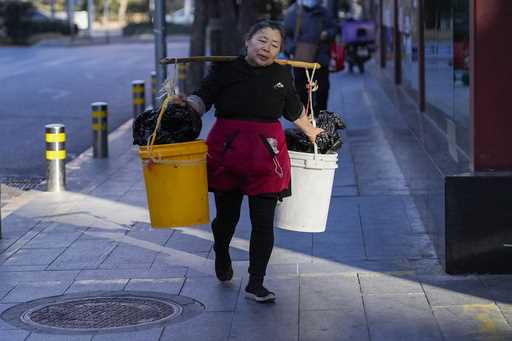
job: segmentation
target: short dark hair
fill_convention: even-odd
[[[251,39],[256,33],[263,29],[268,28],[275,30],[279,32],[281,37],[281,51],[283,48],[285,36],[284,38],[284,31],[283,27],[281,23],[277,21],[269,20],[265,19],[257,22],[249,29],[245,36],[245,41],[247,41]]]

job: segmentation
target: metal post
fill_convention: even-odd
[[[87,30],[88,28],[88,34],[89,38],[92,38],[93,33],[94,13],[94,1],[92,0],[87,0],[87,19],[88,25]]]
[[[133,114],[134,118],[136,117],[145,110],[145,85],[143,80],[136,80],[132,82],[133,102]]]
[[[93,141],[93,158],[107,158],[108,156],[108,104],[104,102],[96,102],[91,104],[92,110],[92,119]]]
[[[62,124],[50,124],[45,126],[46,153],[47,165],[47,191],[52,192],[57,192],[65,190],[66,179],[65,176],[65,165],[66,153],[65,142],[66,138],[65,131],[65,126]]]
[[[151,73],[151,98],[152,108],[155,109],[157,108],[156,101],[157,94],[158,90],[157,83],[156,73],[157,72],[153,71]]]
[[[109,11],[110,1],[108,0],[104,0],[103,7],[103,25],[105,29],[105,33],[106,41],[108,44],[110,42],[109,31],[109,15],[110,17]]]
[[[70,32],[70,36],[72,41],[74,38],[74,14],[75,4],[74,0],[67,0],[68,7],[67,11],[68,21]]]
[[[155,66],[157,81],[157,87],[160,88],[167,77],[167,69],[166,65],[160,64],[160,60],[167,56],[166,47],[166,34],[165,11],[165,0],[155,0],[154,26],[155,48]]]
[[[183,63],[179,63],[181,64],[178,64],[178,78],[177,82],[178,88],[178,93],[185,93],[185,83],[187,68],[187,64]]]

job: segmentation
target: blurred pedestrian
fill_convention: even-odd
[[[207,138],[208,150],[207,161],[209,190],[214,193],[217,214],[212,223],[214,242],[216,276],[221,281],[231,280],[233,276],[232,264],[229,252],[229,246],[239,220],[243,195],[248,195],[252,229],[250,238],[249,257],[249,280],[245,290],[247,298],[260,302],[274,301],[277,296],[262,285],[274,243],[273,223],[277,199],[290,195],[291,167],[283,129],[279,120],[281,116],[295,123],[313,142],[322,129],[313,127],[295,90],[290,67],[273,63],[282,48],[284,35],[281,25],[272,21],[257,22],[249,31],[245,39],[246,53],[233,61],[214,64],[198,90],[187,97],[175,98],[172,102],[180,104],[184,99],[201,114],[209,110],[214,105],[217,119]]]
[[[350,73],[353,73],[354,66],[358,67],[360,73],[363,74],[365,70],[364,64],[371,59],[371,50],[370,52],[367,30],[364,28],[358,28],[356,32],[356,37],[357,39],[345,44],[345,47],[347,55],[347,61],[349,68]]]
[[[286,12],[284,24],[285,28],[285,54],[292,59],[319,63],[322,67],[315,72],[315,78],[318,83],[318,89],[314,94],[313,105],[315,116],[322,110],[326,110],[328,101],[329,89],[329,67],[331,55],[330,50],[331,45],[337,33],[337,29],[333,19],[326,8],[323,7],[320,0],[300,0],[289,7]],[[307,83],[307,78],[303,70],[298,69],[294,70],[296,88],[303,103],[307,103],[308,98]]]

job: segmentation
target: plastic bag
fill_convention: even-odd
[[[324,132],[316,136],[316,143],[318,147],[318,153],[325,154],[334,153],[341,148],[343,142],[339,130],[344,129],[346,126],[339,114],[327,111],[321,111],[317,119],[317,127],[324,129]],[[289,150],[301,152],[314,153],[314,145],[310,142],[308,138],[300,129],[294,128],[285,129],[286,141]]]
[[[198,137],[202,128],[202,122],[201,117],[187,102],[184,106],[171,104],[167,108],[166,112],[163,115],[160,126],[157,132],[154,144],[165,144],[194,141]],[[139,115],[134,121],[133,128],[133,144],[143,146],[147,145],[156,125],[160,109],[156,110],[147,110]]]

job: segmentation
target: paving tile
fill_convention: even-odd
[[[64,250],[62,247],[57,249],[20,249],[13,255],[2,264],[6,265],[48,265],[54,261]]]
[[[77,293],[95,291],[117,291],[122,290],[127,285],[128,281],[127,279],[116,279],[114,280],[78,280],[72,283],[66,292],[66,294],[73,293]]]
[[[17,341],[24,341],[30,333],[31,332],[19,330],[0,330],[0,340]]]
[[[352,233],[343,233],[315,234],[313,237],[313,256],[319,258],[336,260],[357,259],[362,259],[366,258],[364,245],[362,236],[360,231],[356,231]]]
[[[84,270],[77,276],[77,280],[91,280],[114,279],[130,279],[134,278],[138,279],[145,278],[151,279],[152,278],[161,278],[182,277],[186,274],[187,268],[183,267],[174,267],[163,270],[155,269],[146,270],[134,269],[123,269],[117,270],[113,269],[89,270]]]
[[[68,248],[51,264],[50,269],[81,269],[88,268],[93,269],[99,266],[103,261],[113,250],[117,246],[116,242],[105,240],[80,240],[72,244],[72,245]]]
[[[414,272],[407,258],[390,259],[368,260],[349,259],[345,260],[330,260],[314,257],[312,263],[307,263],[299,264],[299,272],[302,274],[310,273],[310,274],[333,273],[372,273],[376,272],[381,273],[395,273]]]
[[[270,264],[291,264],[304,263],[308,263],[312,261],[312,250],[301,252],[291,250],[277,246],[273,250],[270,259]]]
[[[445,337],[449,338],[459,336],[458,337],[476,335],[485,335],[491,337],[507,333],[512,336],[512,329],[501,312],[495,304],[466,304],[468,305],[437,307],[433,308],[434,314]]]
[[[2,302],[11,303],[24,302],[40,298],[59,295],[63,294],[70,285],[70,282],[63,282],[59,281],[51,282],[42,282],[38,281],[38,282],[27,283],[23,283],[18,285],[7,294],[2,300]]]
[[[215,277],[198,277],[196,278],[187,278],[181,292],[181,295],[190,297],[197,300],[205,305],[207,311],[234,311],[240,289],[240,278],[235,278],[231,281],[223,283],[219,282]]]
[[[92,340],[93,336],[91,335],[59,335],[44,333],[32,333],[26,341],[88,341]]]
[[[26,248],[41,248],[39,249],[48,248],[58,248],[62,249],[69,246],[77,239],[81,236],[82,232],[62,233],[48,233],[42,232],[29,242],[23,246]]]
[[[170,229],[160,229],[150,228],[147,230],[130,230],[127,234],[127,236],[131,237],[136,239],[145,241],[160,245],[164,245],[174,233],[174,231]]]
[[[108,334],[98,335],[94,336],[92,340],[95,341],[117,341],[125,339],[132,341],[158,341],[164,329],[160,327],[154,327],[154,328],[135,331]]]
[[[5,340],[1,338],[1,331],[6,330],[14,329],[18,329],[18,328],[7,323],[2,319],[0,317],[0,340]],[[0,303],[0,315],[6,310],[15,305],[15,303],[10,304],[6,303]]]
[[[3,282],[5,283],[0,283],[0,300],[8,294],[11,290],[15,288],[16,284],[7,282]]]
[[[412,294],[416,293],[423,294],[423,288],[415,276],[398,276],[375,274],[360,274],[359,277],[363,294],[374,294],[378,295],[385,294]]]
[[[373,340],[442,340],[440,331],[433,316],[428,302],[423,294],[401,294],[399,295],[366,295],[363,297],[369,325],[371,338]]]
[[[170,278],[168,279],[164,278],[161,279],[131,279],[126,286],[124,290],[135,291],[154,291],[166,293],[171,294],[179,294],[182,288],[186,278]]]
[[[350,306],[340,306],[338,310],[308,310],[300,312],[300,332],[299,341],[341,341],[345,340],[350,341],[361,341],[370,340],[369,335],[368,328],[362,305],[360,307]]]
[[[57,281],[73,281],[80,271],[21,271],[23,272],[17,271],[19,272],[0,272],[0,283],[15,283],[34,282]]]
[[[236,311],[234,316],[230,340],[297,340],[298,336],[299,310],[299,276],[278,276],[270,278],[265,278],[264,286],[276,293],[277,298],[275,303],[263,304],[252,301],[245,298],[244,289],[247,283],[247,278],[244,278],[241,293],[238,298],[238,302],[236,306]]]
[[[378,233],[365,234],[365,241],[368,257],[372,257],[376,258],[390,256],[404,256],[410,258],[436,258],[435,250],[431,241],[427,234],[419,234],[404,233],[402,234],[379,231]]]
[[[56,222],[55,223],[51,223],[41,232],[46,233],[78,233],[86,231],[89,228],[85,226],[78,226],[69,224],[65,224]]]
[[[102,263],[101,262],[100,268],[125,268],[136,267],[139,265],[144,265],[148,268],[150,267],[156,257],[158,253],[157,251],[148,250],[137,246],[125,245],[119,245],[110,253],[108,255]]]
[[[475,278],[454,277],[450,278],[442,277],[418,276],[422,284],[425,292],[432,306],[446,306],[472,304],[490,304],[494,303],[488,288],[485,287],[480,281]]]
[[[491,297],[503,308],[508,310],[512,309],[512,276],[508,275],[496,275],[492,276],[481,276],[480,279],[489,290]]]
[[[228,339],[230,333],[233,316],[233,312],[204,312],[198,316],[186,321],[170,325],[165,328],[160,341],[172,341],[176,340],[199,341],[223,341]]]
[[[48,265],[0,265],[0,272],[14,272],[33,271],[42,271],[46,269]]]
[[[172,235],[172,237],[166,242],[165,246],[172,249],[189,252],[206,252],[211,249],[213,244],[212,241],[204,239],[177,231]]]
[[[355,274],[350,274],[346,275],[300,275],[300,310],[336,310],[343,306],[352,306],[359,307],[362,303],[361,294],[358,279]]]

